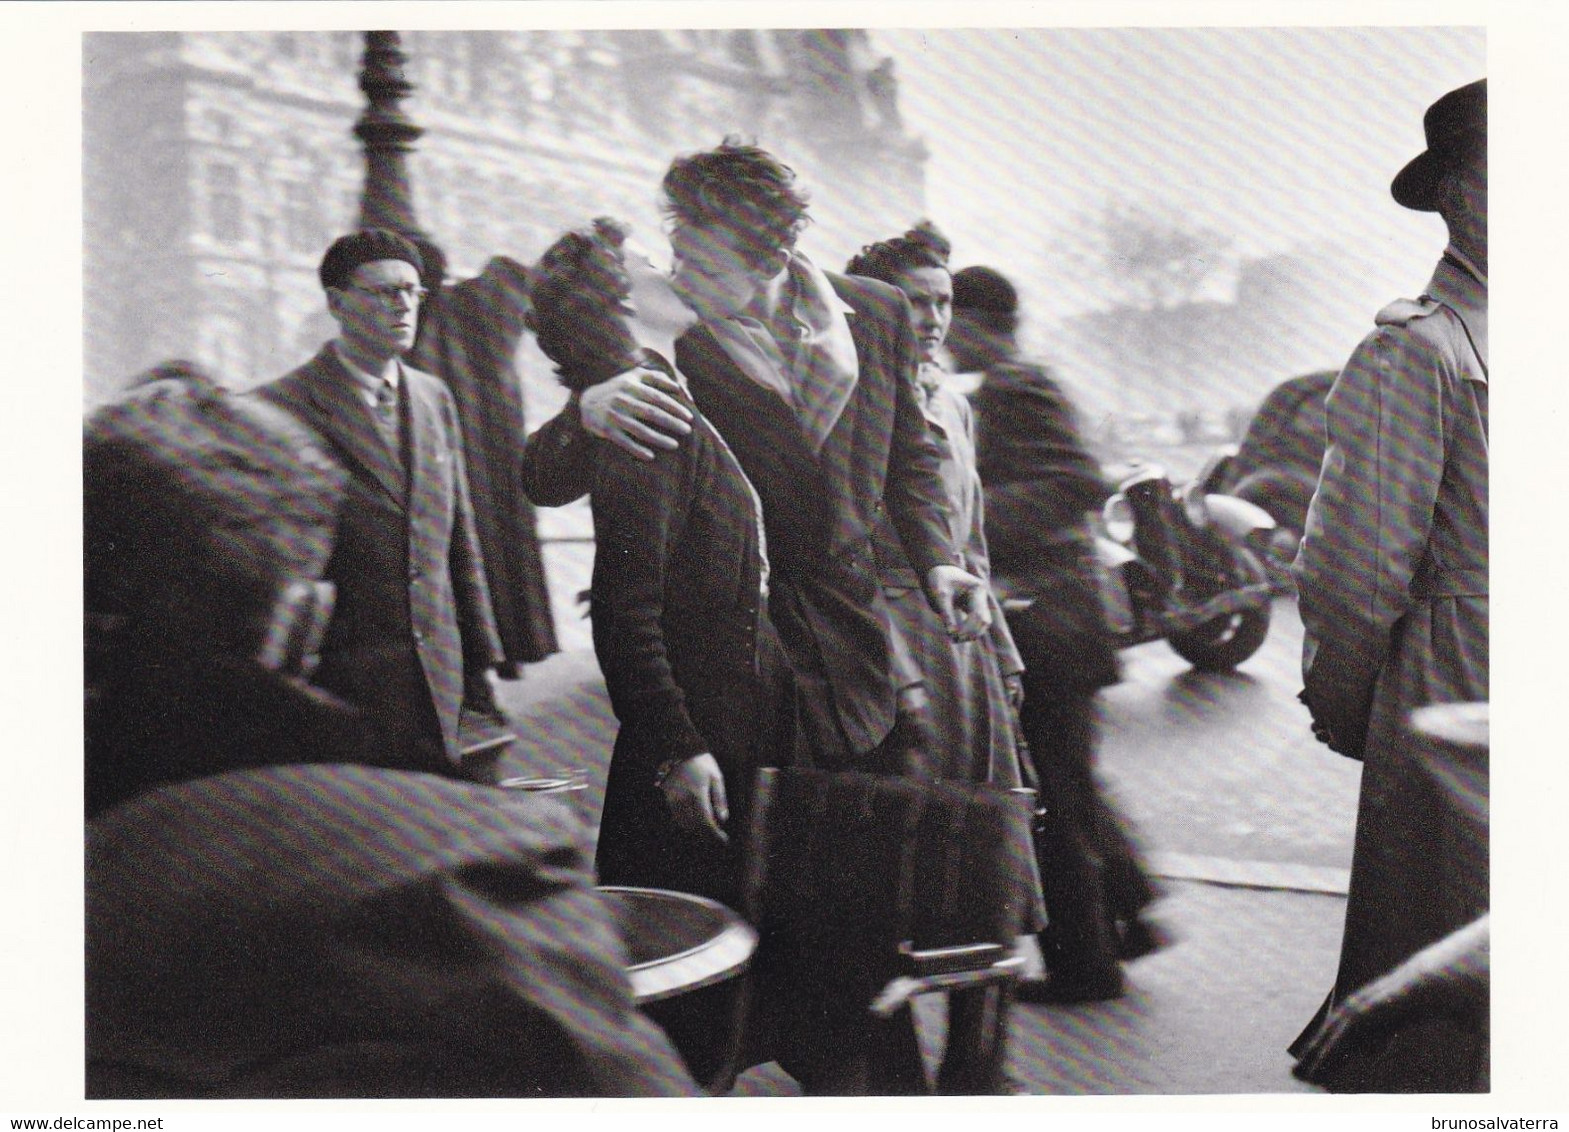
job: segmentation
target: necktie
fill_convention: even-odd
[[[401,457],[399,437],[398,402],[398,390],[389,382],[383,381],[377,386],[374,411],[377,427],[395,462],[400,462]]]

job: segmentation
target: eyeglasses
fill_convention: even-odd
[[[426,300],[428,293],[424,288],[411,284],[371,287],[350,282],[347,287],[377,298],[386,307],[395,308],[400,300],[405,303],[416,306]]]

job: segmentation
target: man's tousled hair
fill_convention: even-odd
[[[740,236],[740,250],[750,266],[771,270],[779,251],[793,248],[799,235],[808,222],[808,194],[797,185],[795,172],[768,152],[731,135],[716,149],[677,157],[667,172],[662,183],[665,213],[678,224],[722,228]]]

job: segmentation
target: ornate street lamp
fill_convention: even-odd
[[[368,105],[353,129],[365,148],[366,170],[359,225],[397,230],[415,242],[425,263],[423,282],[431,293],[421,310],[419,337],[408,361],[444,379],[454,396],[462,429],[471,499],[494,613],[503,648],[502,676],[515,679],[521,664],[537,661],[558,650],[532,507],[521,493],[521,439],[524,433],[523,395],[513,359],[524,330],[526,270],[505,256],[494,256],[479,277],[445,284],[446,257],[416,220],[407,158],[424,132],[403,113],[400,103],[415,90],[403,73],[407,58],[397,31],[364,32],[365,49],[359,83]],[[477,749],[513,736],[505,721],[476,714],[463,725],[463,743]]]
[[[389,228],[429,244],[429,237],[420,229],[414,211],[411,187],[405,157],[414,151],[414,142],[425,132],[402,112],[401,103],[415,88],[403,75],[407,58],[397,31],[365,31],[365,51],[358,85],[367,97],[367,107],[353,129],[362,141],[366,158],[366,176],[362,195],[360,226]]]

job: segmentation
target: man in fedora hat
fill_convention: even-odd
[[[1409,714],[1425,704],[1489,699],[1486,85],[1483,79],[1444,95],[1424,115],[1427,149],[1403,168],[1390,186],[1397,204],[1444,218],[1449,244],[1422,295],[1386,306],[1333,385],[1327,400],[1327,449],[1295,569],[1305,630],[1303,698],[1312,712],[1315,734],[1334,749],[1365,763],[1340,968],[1326,1010],[1487,910],[1486,864],[1461,854],[1461,823],[1486,821],[1486,754],[1476,753],[1473,764],[1435,770],[1433,754],[1408,727]],[[1448,1091],[1467,1088],[1486,1043],[1432,1021],[1396,1036],[1383,1053],[1325,1085],[1350,1091]],[[1317,1023],[1292,1047],[1300,1056]]]

